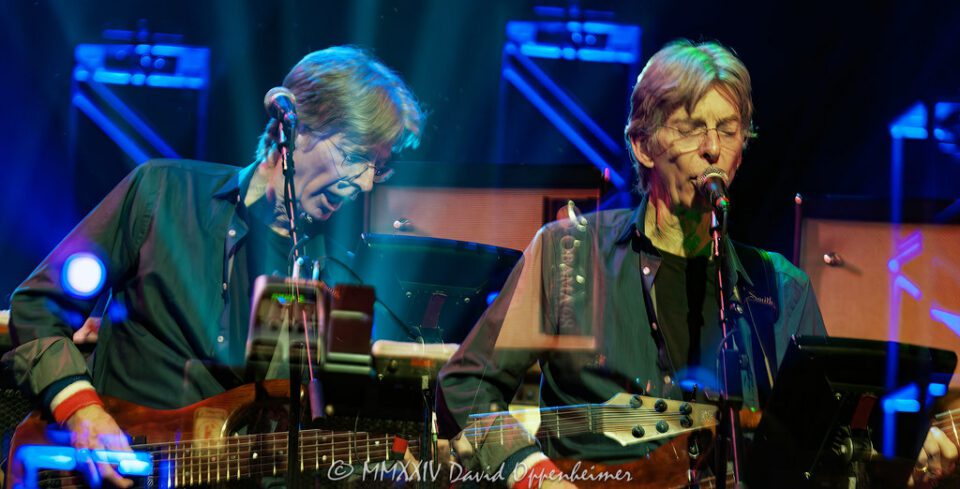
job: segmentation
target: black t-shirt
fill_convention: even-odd
[[[655,307],[671,362],[683,387],[687,389],[695,382],[701,390],[705,387],[717,389],[717,351],[722,335],[718,315],[716,263],[708,257],[698,257],[686,258],[661,251],[662,260],[654,285]]]

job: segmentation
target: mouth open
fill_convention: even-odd
[[[320,210],[324,215],[324,217],[328,217],[338,210],[341,206],[344,200],[338,196],[325,192],[319,196],[319,201],[320,205],[318,206]]]

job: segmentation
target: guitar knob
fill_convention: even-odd
[[[662,413],[666,411],[667,409],[667,403],[662,399],[658,399],[655,403],[654,408],[656,412]]]
[[[665,420],[661,420],[657,422],[656,427],[657,431],[661,433],[665,433],[669,430],[669,426],[667,422]]]
[[[689,403],[685,402],[684,402],[680,404],[679,408],[679,412],[684,415],[688,415],[692,413],[692,407]]]
[[[639,395],[635,395],[631,397],[630,402],[630,406],[635,409],[641,407],[643,402],[641,396]]]
[[[645,431],[643,427],[639,425],[637,425],[633,427],[632,431],[632,435],[636,438],[641,438],[645,435]]]
[[[685,415],[680,418],[680,423],[681,427],[686,428],[690,428],[692,425],[692,418],[689,416]]]

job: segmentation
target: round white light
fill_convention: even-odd
[[[99,292],[105,281],[105,268],[102,262],[95,256],[89,253],[76,253],[68,258],[65,263],[63,272],[64,284],[68,292],[79,297],[90,297],[95,295]]]

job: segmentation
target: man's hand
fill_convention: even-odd
[[[935,427],[931,427],[919,455],[914,472],[908,482],[908,487],[926,488],[931,486],[941,478],[953,472],[958,456],[958,449],[941,430]]]
[[[74,332],[73,338],[72,338],[75,344],[79,345],[84,344],[95,344],[98,339],[98,335],[101,324],[101,318],[95,317],[91,317],[86,319],[81,328]]]
[[[94,450],[104,449],[118,451],[132,451],[125,435],[111,416],[100,405],[89,405],[78,410],[66,421],[65,426],[71,433],[71,442],[74,448],[80,449],[84,448]],[[108,464],[95,464],[97,465],[78,469],[89,479],[98,477],[117,487],[128,488],[133,485],[133,481],[122,477]],[[99,485],[90,480],[92,486]]]

